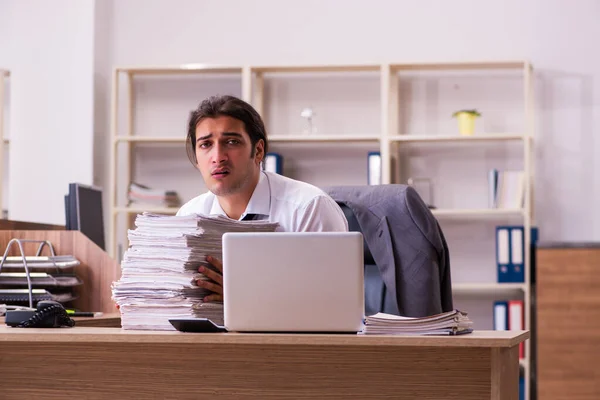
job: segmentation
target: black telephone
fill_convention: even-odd
[[[19,310],[7,311],[5,321],[6,325],[13,327],[28,328],[45,328],[74,327],[75,321],[70,318],[62,304],[55,301],[38,301],[36,311],[26,310]]]

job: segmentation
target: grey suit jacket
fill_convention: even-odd
[[[433,315],[453,309],[449,252],[443,233],[437,221],[415,190],[411,186],[396,184],[388,185],[358,186],[341,186],[324,189],[336,202],[346,204],[354,213],[386,287],[396,298],[400,315],[415,317]]]

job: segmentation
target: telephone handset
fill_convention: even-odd
[[[72,327],[75,325],[75,321],[69,317],[63,305],[54,301],[47,300],[38,302],[35,311],[27,311],[21,310],[7,311],[5,320],[6,324],[13,327],[30,328],[47,328]]]

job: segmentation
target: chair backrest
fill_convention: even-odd
[[[325,190],[340,206],[348,220],[350,230],[362,232],[365,243],[365,312],[371,314],[375,312],[383,312],[412,317],[420,317],[432,315],[452,310],[453,306],[449,252],[443,233],[435,216],[412,187],[398,184],[382,185],[341,186],[325,188]]]
[[[372,254],[365,240],[363,238],[364,248],[364,280],[365,302],[365,315],[372,315],[378,312],[383,312],[398,315],[399,313],[396,301],[390,291],[388,291],[375,262]],[[348,221],[349,230],[363,233],[356,217],[351,209],[343,203],[339,202],[338,203]]]

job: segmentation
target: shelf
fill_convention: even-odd
[[[296,142],[311,143],[334,142],[343,142],[347,143],[362,142],[378,142],[380,137],[372,135],[279,135],[277,136],[268,136],[269,142],[273,143]],[[129,136],[120,136],[115,138],[115,142],[144,143],[169,144],[180,144],[185,143],[186,139],[181,137],[151,137]]]
[[[517,210],[492,210],[494,209],[486,210],[475,210],[477,209],[470,210],[464,209],[466,210],[432,210],[436,216],[484,216],[509,215],[521,215],[523,211]],[[175,207],[150,207],[146,208],[138,206],[133,207],[119,207],[115,208],[115,212],[140,213],[144,211],[162,213],[174,213],[179,209]]]
[[[303,142],[307,143],[314,142],[318,143],[323,142],[345,142],[349,143],[356,142],[378,142],[381,137],[372,135],[277,135],[275,136],[267,136],[270,143],[291,142]]]
[[[462,217],[485,218],[496,218],[524,216],[524,209],[431,209],[433,215],[437,217]]]
[[[150,206],[146,207],[140,206],[133,206],[131,207],[116,207],[113,212],[116,213],[139,214],[144,212],[148,212],[158,214],[176,214],[180,207],[160,207]]]
[[[389,140],[393,142],[413,142],[417,143],[446,142],[477,142],[500,141],[509,141],[524,140],[530,136],[526,136],[517,134],[476,134],[472,136],[448,135],[424,135],[405,134],[401,135],[394,135],[389,137]]]
[[[119,72],[126,72],[130,74],[147,74],[145,75],[154,74],[186,74],[217,73],[242,74],[242,67],[199,64],[180,64],[182,65],[166,66],[132,67],[120,67],[116,69]]]
[[[185,143],[186,139],[181,137],[152,137],[130,136],[119,136],[114,139],[116,143],[120,142],[141,143],[147,143],[168,144],[170,143],[175,144],[180,144]]]
[[[505,61],[485,61],[463,62],[426,63],[412,63],[392,64],[391,67],[392,71],[421,70],[471,70],[480,69],[484,70],[495,69],[523,69],[532,66],[527,61],[511,60]]]
[[[519,291],[524,293],[527,289],[527,285],[524,283],[457,283],[452,285],[452,291],[455,293],[478,293],[482,292],[491,293],[503,293]]]
[[[476,61],[474,62],[421,63],[412,63],[390,64],[392,71],[420,70],[459,70],[488,69],[524,69],[531,65],[525,61]],[[185,74],[196,73],[241,73],[243,69],[241,66],[218,65],[198,63],[188,63],[186,64],[159,66],[129,67],[118,67],[116,71],[137,74],[174,74],[181,73]],[[369,72],[380,71],[382,65],[378,64],[360,64],[354,65],[351,64],[347,65],[300,65],[292,66],[286,65],[276,66],[257,66],[251,67],[252,72],[260,73],[291,72],[347,72],[364,71]]]
[[[381,66],[377,64],[373,65],[366,64],[364,65],[320,65],[312,66],[314,65],[298,66],[260,66],[252,67],[252,72],[259,73],[291,73],[314,72],[380,72]]]

